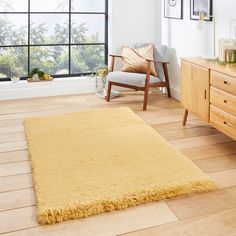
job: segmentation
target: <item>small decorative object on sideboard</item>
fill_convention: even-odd
[[[235,63],[236,61],[235,55],[236,49],[236,40],[232,39],[220,39],[219,42],[219,60],[220,62]]]
[[[226,49],[225,52],[225,62],[230,63],[236,63],[236,50],[234,49]]]
[[[52,81],[53,79],[53,77],[52,77],[48,74],[42,71],[37,68],[34,68],[31,72],[28,79],[26,80],[29,82],[37,82],[48,81]]]

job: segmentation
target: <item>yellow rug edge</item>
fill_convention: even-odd
[[[214,182],[210,178],[203,180],[195,181],[186,185],[166,188],[161,190],[157,188],[150,191],[145,191],[138,193],[118,198],[111,200],[103,201],[86,205],[81,206],[76,204],[72,207],[65,207],[58,209],[48,209],[37,213],[37,217],[39,224],[44,225],[59,223],[64,221],[69,220],[84,218],[90,216],[112,211],[121,210],[132,207],[151,202],[159,201],[167,199],[171,199],[176,197],[199,193],[204,193],[216,190],[217,188]]]

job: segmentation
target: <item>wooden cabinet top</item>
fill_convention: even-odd
[[[234,64],[220,65],[219,63],[211,61],[209,61],[205,59],[198,57],[189,57],[187,58],[180,58],[183,60],[206,68],[222,73],[235,77],[236,77],[236,64]]]

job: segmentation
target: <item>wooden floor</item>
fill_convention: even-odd
[[[141,110],[143,97],[142,93],[126,92],[123,96],[113,100],[108,104],[93,95],[53,97],[0,102],[0,234],[16,236],[46,235],[47,236],[68,235],[91,236],[108,236],[121,235],[125,236],[180,235],[205,235],[209,236],[214,235],[231,236],[236,235],[236,142],[227,137],[205,123],[200,121],[194,116],[190,114],[187,126],[183,127],[181,123],[183,110],[178,102],[173,99],[168,99],[165,95],[152,92],[147,112]],[[28,158],[27,147],[24,132],[23,119],[26,117],[78,111],[87,109],[116,107],[118,106],[128,106],[188,157],[205,172],[215,180],[219,189],[214,192],[189,196],[172,200],[148,204],[122,211],[109,213],[80,220],[69,221],[51,226],[38,226],[36,219],[35,199],[31,176],[31,170]]]

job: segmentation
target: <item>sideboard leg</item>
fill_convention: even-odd
[[[185,125],[186,125],[186,123],[188,115],[188,110],[186,108],[184,112],[183,120],[182,124]]]

